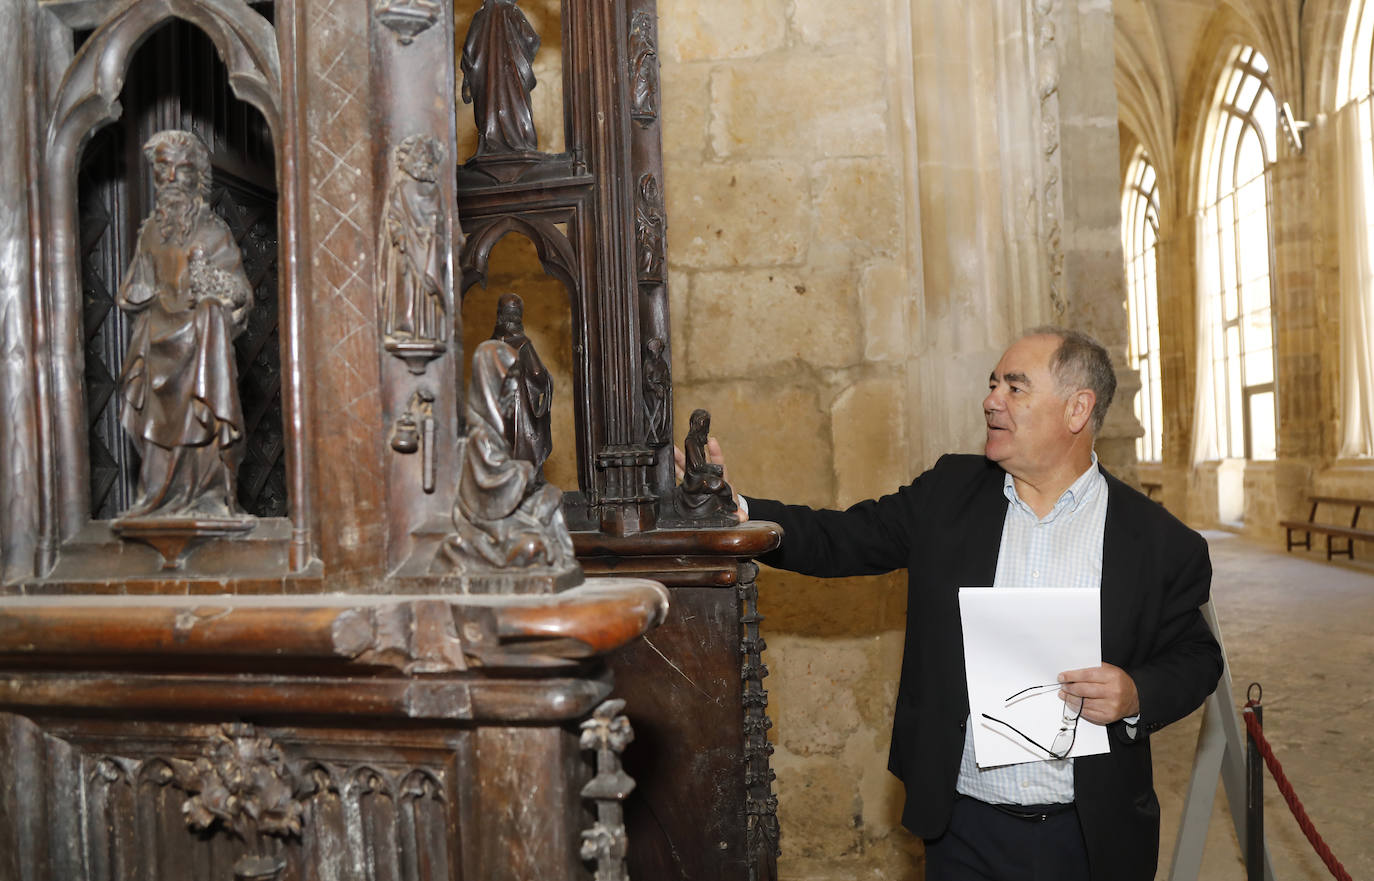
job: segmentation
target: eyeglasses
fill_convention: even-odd
[[[1061,717],[1061,725],[1052,742],[1050,747],[1046,747],[1007,722],[984,713],[982,717],[1005,727],[1054,759],[1061,759],[1066,757],[1072,749],[1075,741],[1078,722],[1082,711],[1084,699],[1081,695],[1076,710],[1068,701],[1064,702]],[[1014,701],[1042,689],[1063,687],[1060,682],[1027,687],[1005,699],[1004,704],[1009,705]]]

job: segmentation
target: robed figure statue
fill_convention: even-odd
[[[385,335],[391,350],[407,342],[437,344],[447,340],[446,311],[444,301],[444,255],[438,170],[444,154],[441,147],[433,136],[418,134],[405,138],[394,150],[392,176],[388,192],[382,236],[382,287]],[[432,358],[442,350],[443,346],[436,346]]]
[[[509,378],[515,393],[514,408],[506,427],[512,457],[529,461],[535,466],[535,480],[544,480],[543,467],[552,450],[551,410],[554,388],[552,377],[541,360],[523,325],[523,300],[515,293],[506,293],[498,299],[497,320],[491,339],[505,342],[517,352],[517,360]]]
[[[444,551],[453,562],[474,562],[499,569],[530,566],[569,567],[575,563],[571,541],[560,508],[562,492],[549,483],[536,480],[533,462],[513,456],[507,440],[508,426],[517,411],[519,358],[514,348],[498,340],[488,340],[479,344],[473,357],[471,378],[465,409],[467,427],[454,518],[456,533],[448,538]]]
[[[683,442],[684,464],[682,481],[677,490],[678,506],[684,515],[693,518],[703,518],[733,513],[738,509],[733,499],[733,490],[725,480],[723,466],[710,462],[706,449],[709,440],[710,424],[710,413],[703,409],[695,409],[689,418],[689,429]]]
[[[124,517],[245,517],[236,498],[236,470],[243,451],[244,422],[238,389],[233,339],[243,330],[253,293],[242,266],[240,251],[227,225],[211,211],[208,202],[212,171],[204,142],[190,132],[171,130],[153,134],[143,149],[154,170],[155,198],[153,210],[140,227],[134,258],[117,296],[119,307],[137,316],[119,382],[122,423],[142,456],[135,503]]]
[[[479,139],[476,155],[480,157],[494,154],[532,152],[538,149],[530,95],[536,84],[532,64],[541,40],[513,0],[485,0],[473,17],[463,47],[460,63],[463,74],[462,97],[465,103],[472,103]]]

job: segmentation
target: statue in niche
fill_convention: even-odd
[[[443,149],[435,137],[413,133],[393,150],[393,166],[386,204],[381,246],[383,327],[386,349],[406,361],[412,373],[422,373],[426,363],[444,351],[447,337],[447,315],[444,299],[445,254],[438,169],[443,160]]]
[[[143,518],[253,519],[238,506],[235,474],[243,452],[244,420],[239,396],[233,339],[244,329],[253,294],[242,265],[240,251],[227,224],[210,210],[208,198],[212,174],[207,147],[195,134],[170,129],[153,135],[143,149],[152,166],[155,191],[153,211],[140,226],[134,258],[118,293],[118,306],[137,316],[119,382],[122,424],[142,456],[135,501],[120,522]]]
[[[444,552],[453,563],[474,562],[501,569],[532,566],[565,567],[574,565],[573,547],[560,508],[562,492],[537,476],[534,463],[514,456],[507,439],[520,404],[519,353],[511,346],[499,340],[486,340],[476,347],[466,405],[467,433],[463,449],[457,501],[453,516],[456,532],[445,541]]]
[[[518,360],[507,378],[512,384],[514,395],[513,411],[506,423],[506,439],[513,457],[531,462],[534,466],[534,478],[538,483],[544,480],[543,467],[552,450],[551,407],[554,389],[553,380],[525,332],[523,324],[523,300],[515,293],[506,293],[499,298],[496,324],[491,339],[504,342],[517,352]]]
[[[638,281],[642,284],[649,283],[653,284],[662,283],[664,276],[665,252],[665,213],[661,190],[655,175],[645,173],[639,177],[635,206],[637,261]]]
[[[646,10],[639,10],[634,14],[631,25],[630,44],[632,70],[631,115],[636,122],[646,127],[656,120],[659,112],[659,66],[653,31],[653,18]]]
[[[643,363],[643,389],[648,445],[660,446],[669,442],[669,424],[671,412],[671,383],[669,367],[664,356],[664,339],[652,336],[647,342]]]
[[[533,152],[538,149],[531,104],[531,93],[536,84],[532,63],[540,45],[540,39],[514,0],[485,0],[473,17],[464,42],[460,63],[463,74],[462,100],[474,106],[474,118],[479,134],[476,156],[480,157],[495,154]]]
[[[723,477],[723,466],[709,462],[706,451],[710,428],[710,413],[704,409],[695,409],[691,415],[683,446],[685,462],[682,481],[677,491],[680,511],[693,518],[702,518],[724,514],[733,514],[737,509],[732,489]]]

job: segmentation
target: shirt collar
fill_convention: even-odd
[[[1106,483],[1099,469],[1097,453],[1093,450],[1090,465],[1059,498],[1050,513],[1042,521],[1050,522],[1062,514],[1071,514],[1093,499]],[[1032,509],[1020,498],[1016,490],[1014,480],[1010,473],[1005,473],[1004,478],[1004,494],[1010,503],[1033,515]]]

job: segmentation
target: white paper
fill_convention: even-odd
[[[984,718],[983,713],[1010,724],[1046,748],[1051,748],[1062,726],[1065,706],[1054,687],[1039,688],[1009,702],[1007,698],[1029,687],[1055,683],[1059,672],[1100,666],[1100,590],[1084,588],[987,588],[961,588],[959,593],[969,700],[977,763],[980,768],[1051,759],[1049,754],[1003,725]],[[1105,727],[1079,718],[1070,758],[1109,752]]]

